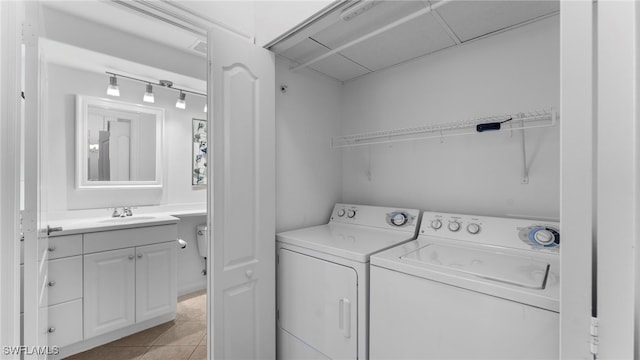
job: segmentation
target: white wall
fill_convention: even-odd
[[[462,120],[497,114],[532,110],[559,106],[559,22],[557,16],[460,47],[450,49],[346,83],[344,91],[343,134],[391,129]],[[519,133],[499,132],[446,138],[442,144],[438,139],[343,149],[343,200],[347,202],[493,215],[514,215],[557,218],[559,214],[559,131],[557,127],[527,130],[527,151],[530,167],[529,184],[521,184],[522,166]]]
[[[206,188],[191,186],[191,128],[192,118],[204,119],[206,115],[203,111],[205,101],[204,97],[192,96],[187,95],[187,110],[181,110],[174,107],[178,92],[154,86],[155,102],[152,106],[165,108],[164,166],[163,170],[164,190],[117,190],[113,191],[95,190],[77,190],[75,182],[75,94],[106,97],[107,75],[78,70],[50,63],[49,72],[48,112],[50,136],[49,141],[49,184],[47,188],[49,211],[61,211],[75,209],[100,208],[129,205],[172,204],[206,203]],[[143,84],[120,78],[119,82],[121,95],[117,100],[140,104],[144,104],[141,99],[145,89]]]
[[[288,60],[276,57],[276,213],[276,232],[322,224],[327,222],[334,203],[340,201],[342,172],[340,151],[330,149],[330,138],[340,134],[342,86],[340,82],[310,70],[305,70],[293,73],[288,70],[290,65]],[[286,94],[281,93],[279,87],[283,84],[287,86]]]

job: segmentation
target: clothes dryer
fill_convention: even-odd
[[[559,355],[559,255],[560,234],[558,222],[423,212],[418,239],[371,256],[370,359],[557,359]]]
[[[419,210],[343,204],[336,204],[328,224],[277,234],[278,359],[366,359],[368,348],[369,259],[371,255],[416,238],[419,221]]]

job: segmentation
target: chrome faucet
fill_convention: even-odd
[[[131,216],[133,215],[132,210],[132,208],[128,207],[116,208],[118,207],[114,208],[113,207],[112,217],[122,217]]]

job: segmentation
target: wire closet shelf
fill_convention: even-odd
[[[454,122],[427,125],[416,127],[370,132],[336,137],[332,138],[331,145],[332,148],[341,148],[365,145],[390,143],[423,139],[434,138],[443,138],[453,136],[475,134],[479,133],[476,129],[477,125],[491,123],[502,123],[499,131],[506,131],[554,126],[559,121],[558,112],[553,108],[534,111],[490,116]]]

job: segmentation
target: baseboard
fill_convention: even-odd
[[[195,282],[188,284],[183,285],[179,287],[178,292],[178,296],[186,295],[187,294],[201,290],[206,289],[206,276],[203,276],[203,280],[200,282]]]

